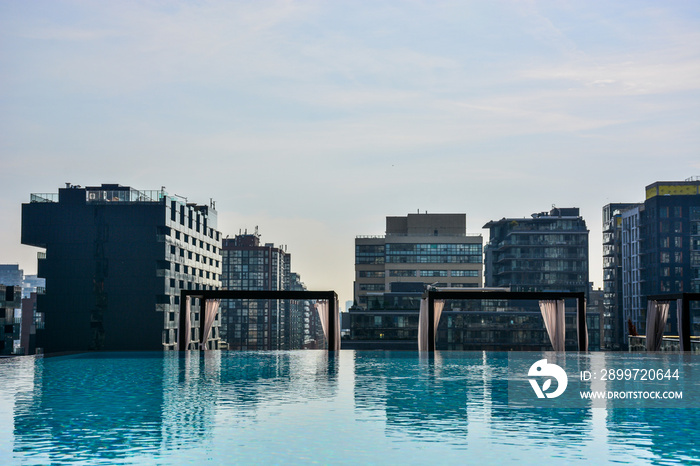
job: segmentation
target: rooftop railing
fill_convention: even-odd
[[[58,202],[58,193],[32,193],[30,196],[30,203],[53,203]]]
[[[89,202],[99,203],[118,202],[127,202],[131,203],[136,202],[158,202],[167,194],[161,190],[151,190],[141,191],[133,189],[127,190],[86,190],[86,201]]]

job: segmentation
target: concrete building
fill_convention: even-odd
[[[432,285],[439,287],[472,288],[481,287],[483,282],[482,235],[466,235],[466,214],[424,214],[416,213],[401,217],[386,217],[386,234],[382,236],[357,236],[355,242],[355,265],[354,306],[364,309],[382,307],[385,294],[410,289],[418,283],[422,293],[422,285]]]
[[[347,317],[349,329],[348,341],[344,340],[343,347],[415,349],[417,338],[418,314],[421,295],[427,286],[450,288],[480,288],[483,282],[482,235],[468,235],[466,231],[466,214],[427,214],[416,213],[401,217],[386,217],[386,235],[380,236],[357,236],[355,242],[355,266],[354,303]]]
[[[32,194],[30,202],[22,205],[22,243],[47,249],[39,253],[38,276],[46,279],[45,294],[37,295],[37,307],[44,315],[44,330],[37,330],[37,346],[49,352],[99,350],[143,350],[176,349],[180,289],[219,289],[221,273],[221,237],[216,228],[216,212],[213,205],[196,205],[168,195],[164,190],[144,191],[114,184],[104,184],[97,187],[83,187],[68,185],[56,194]],[[219,322],[217,317],[208,345],[217,349],[219,340]],[[198,340],[199,324],[195,305],[192,326],[193,340]]]
[[[563,291],[588,293],[589,287],[588,231],[585,221],[579,214],[579,208],[553,208],[549,213],[544,212],[532,214],[531,218],[504,218],[500,220],[488,222],[484,227],[490,229],[490,241],[485,247],[485,282],[487,287],[508,287],[513,291]]]

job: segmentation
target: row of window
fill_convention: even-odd
[[[171,245],[170,248],[170,253],[173,255],[178,255],[178,251],[181,258],[187,256],[187,259],[192,260],[196,262],[200,262],[206,265],[207,263],[211,266],[219,267],[219,261],[214,259],[210,257],[208,259],[205,255],[201,255],[192,251],[187,251],[184,249]]]
[[[179,231],[180,230],[175,230],[174,237],[177,240],[181,240],[196,247],[198,244],[200,248],[217,253],[217,249],[216,245],[205,242],[202,240],[198,240],[194,237]],[[165,226],[160,226],[157,233],[173,237],[172,228]],[[210,229],[208,236],[217,241],[219,240],[220,232]]]
[[[389,271],[389,277],[414,277],[418,276],[423,277],[447,277],[448,275],[454,277],[478,277],[479,273],[478,270],[454,270],[450,271],[444,270],[413,270],[393,269]]]

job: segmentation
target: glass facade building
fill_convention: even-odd
[[[490,239],[485,248],[485,281],[487,287],[508,287],[513,291],[563,291],[588,293],[589,288],[588,257],[588,230],[578,208],[554,208],[549,213],[545,212],[534,214],[529,218],[505,218],[487,223],[484,227],[490,229]]]
[[[601,331],[603,340],[602,347],[609,350],[616,350],[625,349],[627,345],[625,328],[627,324],[623,312],[623,269],[622,258],[623,212],[639,206],[639,203],[615,203],[604,206],[602,222],[603,228],[603,318]]]
[[[316,312],[311,302],[291,300],[223,300],[221,306],[222,322],[221,333],[228,349],[245,350],[259,350],[313,348],[320,344],[318,331],[322,333]],[[260,237],[257,231],[252,234],[241,234],[229,239],[224,239],[222,245],[222,283],[225,290],[306,290],[298,274],[291,272],[291,254],[287,253],[283,247],[275,247],[272,243],[260,244]]]

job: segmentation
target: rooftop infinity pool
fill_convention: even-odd
[[[0,360],[0,463],[4,465],[61,464],[439,464],[527,464],[560,463],[685,464],[700,461],[700,357],[657,354],[600,353],[555,355],[550,353],[439,352],[430,357],[414,352],[369,352],[341,351],[335,355],[320,351],[266,352],[213,352],[203,353],[95,353],[53,357],[23,357]],[[626,393],[625,399],[587,399],[579,394],[583,391]],[[650,400],[641,393],[675,393],[676,399]],[[564,386],[556,371],[549,377],[543,377],[555,362],[569,380]],[[551,363],[542,372],[535,363],[545,358]],[[561,386],[566,394],[549,397]],[[538,398],[533,380],[545,395]]]

